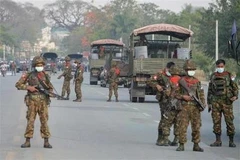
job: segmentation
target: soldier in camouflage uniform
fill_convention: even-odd
[[[187,129],[190,121],[191,125],[192,133],[192,142],[194,143],[193,150],[194,151],[202,152],[204,151],[199,145],[200,141],[200,137],[201,117],[201,111],[203,111],[196,103],[186,90],[184,88],[181,84],[180,86],[179,84],[180,88],[179,92],[177,92],[179,98],[180,96],[182,100],[182,109],[179,114],[179,128],[180,126],[179,135],[179,147],[175,150],[178,151],[184,151],[184,145],[187,141]],[[187,74],[186,76],[183,76],[181,80],[184,80],[191,91],[196,94],[196,96],[205,106],[204,92],[201,86],[201,82],[196,78],[194,76],[196,68],[195,64],[191,61],[187,60],[184,65],[183,67]]]
[[[111,100],[113,90],[114,91],[115,99],[116,97],[115,101],[117,102],[119,101],[118,98],[118,81],[120,80],[118,80],[120,72],[119,68],[117,68],[117,64],[114,62],[112,62],[112,63],[111,67],[112,66],[109,72],[108,73],[107,77],[109,85],[109,99],[106,101],[110,102]]]
[[[65,96],[65,92],[67,92],[67,96],[66,99],[69,99],[70,93],[70,82],[73,77],[72,73],[71,75],[72,69],[70,62],[70,59],[71,61],[70,57],[66,56],[65,59],[66,65],[65,63],[64,72],[57,78],[60,79],[63,75],[64,79],[64,80],[62,88],[62,92],[61,96],[63,97]]]
[[[168,138],[170,134],[171,126],[174,125],[174,138],[173,142],[170,143],[171,146],[176,146],[178,145],[179,127],[179,121],[178,114],[181,109],[180,97],[178,97],[177,98],[176,93],[179,88],[179,86],[178,81],[179,81],[181,77],[179,76],[180,72],[179,67],[174,65],[169,69],[169,73],[172,75],[169,78],[170,88],[169,86],[170,94],[167,98],[167,103],[169,104],[165,104],[163,112],[163,117],[162,115],[161,121],[162,137],[158,143],[159,146],[168,146],[169,144],[169,140]]]
[[[166,106],[168,106],[168,100],[167,102],[168,96],[169,96],[171,91],[170,78],[171,75],[169,71],[170,68],[176,64],[173,62],[168,62],[165,69],[162,71],[158,73],[148,82],[147,82],[149,86],[150,86],[157,91],[156,94],[156,99],[157,99],[159,103],[161,117],[160,115],[160,121],[158,127],[158,137],[155,145],[164,146],[162,145],[167,146],[171,143],[168,139],[166,143],[166,140],[162,141],[163,131],[162,132],[163,118],[163,114],[166,109]],[[165,137],[164,139],[166,139]],[[176,139],[177,141],[177,138]]]
[[[233,107],[232,103],[238,98],[238,87],[236,83],[231,79],[231,73],[224,71],[225,64],[225,60],[220,59],[216,61],[216,72],[214,72],[211,76],[209,84],[208,92],[208,96],[207,100],[208,100],[209,113],[212,109],[211,117],[212,115],[213,125],[213,131],[216,136],[216,140],[214,143],[210,144],[210,146],[215,147],[221,146],[222,145],[221,136],[221,120],[222,114],[224,115],[226,124],[227,126],[227,134],[229,137],[229,147],[237,147],[234,143],[235,128],[233,122],[234,118],[233,111]]]
[[[28,91],[26,96],[25,97],[25,102],[28,108],[27,109],[27,125],[25,133],[26,142],[20,146],[23,148],[27,148],[31,146],[30,144],[30,140],[33,136],[34,130],[34,123],[37,114],[39,115],[41,126],[40,133],[41,131],[41,137],[44,138],[44,148],[52,148],[48,141],[49,137],[50,137],[50,133],[47,122],[48,120],[48,105],[50,104],[50,100],[49,97],[44,94],[39,92],[35,87],[40,87],[46,89],[50,92],[52,92],[53,88],[53,86],[49,80],[49,76],[43,71],[43,67],[45,63],[42,57],[38,56],[36,56],[33,60],[32,67],[35,68],[34,71],[28,72],[29,73],[24,73],[16,84],[16,88],[20,90],[26,90]]]
[[[82,66],[81,67],[81,63],[80,60],[75,60],[74,64],[75,62],[77,65],[77,67],[74,75],[75,91],[76,95],[76,99],[72,101],[77,102],[81,102],[82,100],[81,83],[82,85],[83,80],[83,76],[84,70]]]

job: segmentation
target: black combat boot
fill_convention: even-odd
[[[119,102],[118,97],[116,97],[115,101],[118,102]]]
[[[31,147],[30,140],[30,138],[26,138],[26,139],[25,143],[21,145],[21,148],[27,148]]]
[[[216,134],[216,141],[209,145],[212,147],[221,147],[222,146],[221,135],[220,134]]]
[[[229,147],[236,147],[236,144],[234,142],[234,136],[232,135],[230,136],[229,137]]]
[[[67,94],[66,100],[69,100],[69,95],[71,94]]]
[[[109,96],[109,100],[108,98],[107,102],[111,102],[111,96]]]
[[[74,102],[79,102],[83,101],[79,98],[78,98],[74,100],[72,101]]]
[[[204,150],[200,147],[198,143],[194,143],[193,150],[194,151],[200,152],[204,152]]]
[[[158,137],[156,142],[157,143],[155,144],[159,146],[161,138],[162,138],[162,130],[160,129],[158,129]]]
[[[47,148],[52,148],[52,144],[51,146],[48,140],[48,138],[44,138],[44,146],[42,147]]]
[[[170,146],[177,146],[178,144],[178,136],[175,136],[174,139],[170,144]]]
[[[178,151],[184,151],[184,144],[183,143],[179,143],[179,145],[177,149],[175,150]]]

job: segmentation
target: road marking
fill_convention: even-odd
[[[129,107],[130,107],[130,105],[125,103],[123,103],[124,106]]]
[[[154,120],[154,122],[159,123],[161,121]]]
[[[5,160],[14,160],[15,158],[16,152],[8,152],[6,156]]]
[[[133,107],[133,109],[139,111],[139,109],[135,107]]]
[[[148,117],[152,116],[146,113],[141,113],[147,117]]]

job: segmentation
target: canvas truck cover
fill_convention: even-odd
[[[184,41],[193,35],[193,32],[190,30],[183,27],[177,25],[161,23],[162,24],[154,24],[142,27],[142,28],[135,29],[131,34],[131,35],[136,36],[143,34],[158,34],[167,35],[180,39]]]

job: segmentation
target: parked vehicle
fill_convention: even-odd
[[[129,72],[128,74],[131,79],[131,84],[129,90],[130,97],[130,101],[135,102],[145,102],[145,95],[156,95],[156,91],[151,87],[147,83],[147,81],[162,69],[164,69],[166,65],[169,61],[174,61],[179,67],[183,66],[185,59],[190,59],[190,50],[187,48],[180,48],[180,44],[193,35],[192,31],[177,25],[169,24],[155,24],[146,26],[133,30],[130,36],[130,44],[129,53],[130,51],[129,60]]]
[[[51,52],[44,52],[46,53],[42,53],[41,56],[45,58],[46,62],[46,66],[45,64],[44,70],[50,72],[50,74],[54,74],[57,73],[57,60],[58,56],[57,53]]]

